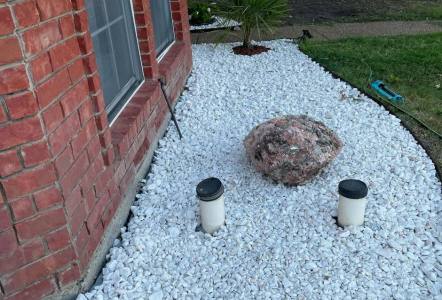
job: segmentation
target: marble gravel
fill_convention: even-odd
[[[382,299],[442,299],[442,275],[441,184],[437,179],[433,163],[407,130],[402,127],[399,120],[383,108],[343,82],[336,79],[299,51],[296,45],[285,39],[261,43],[273,50],[253,57],[233,55],[230,45],[193,45],[194,66],[192,76],[175,110],[185,139],[180,140],[171,122],[167,134],[161,141],[148,179],[132,207],[133,217],[122,231],[122,240],[116,240],[103,270],[103,282],[77,299]],[[242,142],[247,133],[258,123],[283,114],[305,114],[323,122],[337,133],[344,143],[342,152],[324,172],[306,185],[292,188],[274,184],[255,171],[247,160]],[[195,187],[199,181],[210,176],[219,177],[225,184],[227,225],[213,236],[194,231],[199,221]],[[336,227],[337,183],[345,178],[359,178],[369,185],[368,203],[365,226],[343,228]]]
[[[190,26],[190,31],[213,30],[217,30],[229,28],[233,28],[241,25],[237,21],[225,19],[225,18],[217,16],[214,16],[215,20],[213,23],[204,25],[194,25]]]

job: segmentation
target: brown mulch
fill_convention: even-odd
[[[259,54],[271,50],[271,49],[264,46],[257,45],[253,45],[251,48],[242,46],[239,46],[233,47],[233,52],[237,55],[245,55],[250,56]]]

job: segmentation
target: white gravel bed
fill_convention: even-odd
[[[240,24],[239,22],[233,20],[229,20],[222,17],[216,16],[214,16],[215,21],[213,23],[204,25],[194,26],[195,25],[190,26],[190,32],[194,31],[211,30],[233,28],[241,25]]]
[[[386,110],[343,82],[335,79],[298,50],[296,45],[285,40],[261,43],[273,50],[253,57],[233,55],[230,45],[193,45],[194,68],[185,91],[175,109],[185,139],[180,141],[172,122],[166,135],[160,142],[149,178],[132,209],[134,215],[126,228],[122,229],[122,242],[116,241],[103,272],[103,282],[78,299],[392,299],[442,299],[442,262],[441,197],[441,185],[436,177],[433,163],[397,118],[389,114]],[[257,124],[282,114],[306,114],[323,122],[337,133],[344,143],[343,151],[323,173],[304,186],[290,187],[274,184],[253,169],[246,157],[242,142],[247,133]],[[212,176],[220,178],[225,186],[227,225],[213,236],[194,231],[199,222],[195,187],[200,180]],[[365,225],[357,228],[338,228],[332,216],[336,216],[338,182],[347,178],[363,179],[369,186],[368,204]]]

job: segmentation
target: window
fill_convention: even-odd
[[[128,99],[135,89],[139,86],[143,79],[142,67],[139,52],[136,35],[131,4],[130,0],[87,0],[86,5],[89,17],[89,24],[99,72],[107,111],[110,120],[114,119],[123,106],[127,103]]]
[[[174,35],[172,17],[171,18],[170,0],[150,0],[152,19],[154,31],[156,47],[156,52],[158,57],[162,55],[167,48],[172,44],[175,38]]]

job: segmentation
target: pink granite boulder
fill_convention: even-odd
[[[246,151],[249,158],[256,169],[276,181],[289,185],[301,185],[315,176],[329,164],[338,154],[342,147],[342,143],[336,135],[322,123],[304,115],[298,116],[288,115],[267,121],[255,127],[244,140]]]

